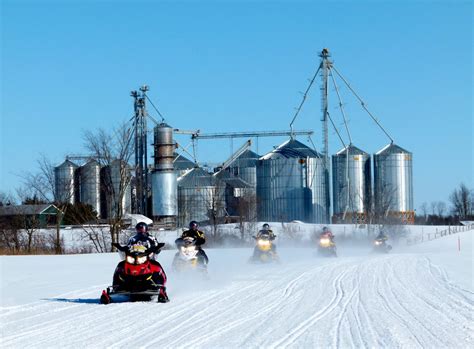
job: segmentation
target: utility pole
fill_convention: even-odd
[[[332,63],[329,59],[330,55],[328,49],[324,48],[320,54],[321,59],[320,70],[321,70],[322,84],[321,90],[322,94],[322,130],[323,147],[324,165],[325,179],[327,184],[328,189],[326,194],[327,212],[331,211],[330,210],[329,171],[329,165],[328,132],[328,121],[329,117],[328,112],[328,88],[329,72],[332,66]],[[327,217],[328,222],[330,217]]]
[[[149,89],[148,85],[144,85],[137,91],[131,91],[131,95],[134,99],[134,124],[135,146],[135,176],[136,184],[135,207],[136,213],[148,215],[148,204],[147,206],[149,186],[148,184],[147,143],[147,126],[146,93]]]

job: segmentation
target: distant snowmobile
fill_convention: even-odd
[[[321,234],[318,243],[318,255],[327,256],[337,257],[337,252],[336,245],[332,236],[333,235],[325,234]]]
[[[196,239],[191,237],[185,237],[182,239],[178,239],[177,242],[178,251],[175,255],[172,263],[172,267],[173,271],[179,272],[196,271],[204,273],[207,273],[207,259],[202,256],[202,254],[199,254],[199,248],[196,244]]]
[[[392,246],[388,244],[387,245],[386,239],[378,238],[377,238],[374,240],[373,251],[379,253],[389,253],[389,252],[392,248]]]
[[[115,270],[113,278],[113,285],[102,291],[99,303],[108,304],[116,300],[137,301],[147,301],[156,300],[162,304],[169,301],[166,291],[166,275],[160,264],[153,259],[153,254],[159,254],[161,247],[165,246],[162,242],[156,246],[149,248],[145,246],[138,244],[130,246],[124,246],[115,243],[114,245],[120,252],[125,254],[125,259],[118,264]]]
[[[279,258],[275,250],[273,243],[274,238],[268,235],[262,234],[257,237],[253,237],[256,241],[256,245],[252,256],[249,262],[254,263],[267,263],[278,262]]]

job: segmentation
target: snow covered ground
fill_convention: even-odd
[[[251,265],[246,262],[251,253],[250,248],[208,249],[210,281],[184,279],[169,271],[174,251],[163,251],[158,258],[168,272],[168,289],[171,302],[166,304],[150,303],[118,303],[104,306],[97,303],[100,293],[110,282],[118,258],[117,254],[102,254],[51,256],[0,256],[1,270],[0,347],[5,348],[160,347],[246,348],[250,347],[281,348],[348,347],[463,348],[474,347],[473,230],[410,246],[398,246],[388,255],[371,254],[369,246],[352,247],[347,243],[339,247],[339,258],[316,258],[312,248],[278,248],[282,264],[270,265]],[[458,237],[462,250],[458,252]]]

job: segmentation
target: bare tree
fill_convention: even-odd
[[[423,202],[420,207],[420,210],[424,218],[425,224],[428,218],[428,204],[425,202]]]
[[[450,200],[453,207],[453,212],[457,215],[462,219],[473,216],[474,212],[474,194],[473,190],[469,189],[464,183],[461,183],[459,187],[453,191],[450,197]]]
[[[16,202],[14,195],[8,192],[0,191],[0,206],[14,205]]]
[[[130,195],[131,174],[129,164],[130,159],[133,153],[132,130],[127,124],[122,124],[110,134],[101,128],[97,132],[87,131],[84,134],[85,147],[92,153],[102,167],[102,184],[101,189],[107,205],[106,212],[110,227],[110,234],[112,243],[119,242],[119,235],[123,227],[123,217],[126,211],[130,209]]]
[[[210,223],[212,227],[212,237],[215,242],[217,238],[217,227],[220,222],[225,214],[225,186],[218,182],[214,188],[208,189],[205,198],[206,198],[207,214]]]
[[[242,241],[245,241],[245,236],[246,226],[245,222],[249,223],[257,221],[257,201],[256,196],[255,189],[245,188],[243,191],[243,195],[237,198],[238,199],[236,207],[236,211],[238,216],[239,222],[240,237]],[[249,235],[253,234],[251,231]]]
[[[38,169],[37,173],[28,172],[20,177],[22,177],[26,192],[33,193],[33,195],[38,197],[45,202],[54,202],[59,210],[56,221],[55,251],[58,255],[62,252],[62,248],[60,232],[60,226],[63,216],[67,209],[67,205],[74,195],[74,191],[69,188],[70,183],[62,182],[55,182],[55,175],[54,166],[51,160],[44,155],[42,155],[38,161],[37,159]],[[18,190],[18,195],[23,195],[19,192]]]
[[[444,217],[446,210],[446,205],[445,203],[441,201],[437,201],[436,204],[436,213],[440,218]]]

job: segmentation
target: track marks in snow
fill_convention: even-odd
[[[56,300],[45,300],[25,305],[3,308],[0,317],[1,347],[81,347],[88,346],[122,348],[132,345],[140,347],[266,347],[270,348],[295,347],[469,347],[474,343],[472,314],[474,310],[473,293],[450,282],[443,270],[421,255],[400,255],[394,254],[359,258],[315,259],[284,265],[255,267],[236,274],[231,282],[217,284],[209,282],[206,289],[195,291],[180,289],[168,304],[146,303],[122,303],[105,306],[73,301],[82,297],[97,297],[100,287],[93,287],[58,296]]]

